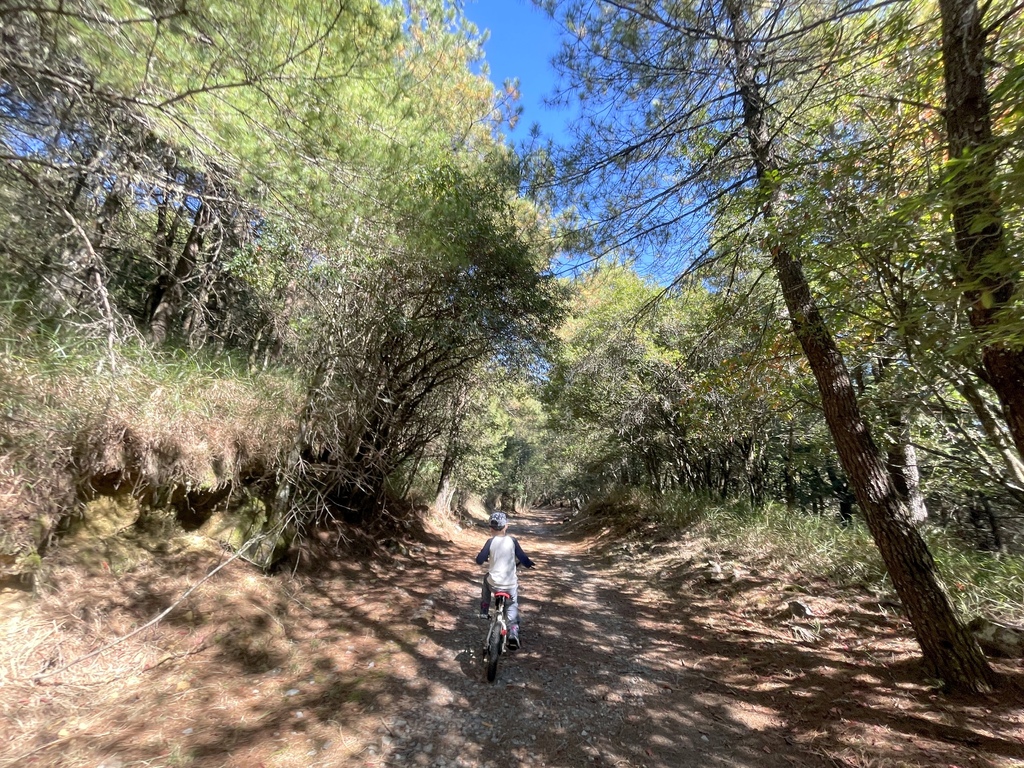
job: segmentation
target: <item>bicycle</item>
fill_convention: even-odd
[[[500,655],[508,652],[508,637],[509,629],[507,612],[509,604],[512,598],[509,592],[495,591],[493,597],[489,612],[489,619],[488,630],[484,640],[483,655],[488,682],[493,682],[496,678],[498,663]]]

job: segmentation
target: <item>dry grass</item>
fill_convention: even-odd
[[[270,472],[291,443],[301,399],[295,381],[269,375],[253,377],[216,361],[203,362],[187,357],[158,357],[144,349],[125,349],[120,353],[114,373],[102,364],[106,356],[88,350],[59,348],[55,340],[51,344],[0,350],[0,391],[8,417],[8,439],[0,463],[0,520],[6,536],[0,543],[0,570],[15,572],[32,570],[34,551],[49,540],[61,520],[94,490],[109,493],[122,486],[139,496],[156,488],[165,493],[177,487],[205,491]]]
[[[865,525],[858,523],[845,528],[829,517],[796,513],[775,504],[753,511],[742,504],[729,508],[709,508],[692,531],[718,543],[718,547],[735,549],[765,568],[788,574],[813,574],[839,584],[871,588],[879,592],[892,591],[880,554]],[[1001,555],[974,550],[949,533],[937,528],[924,528],[922,532],[950,591],[951,598],[963,616],[984,615],[1011,623],[1024,624],[1024,556],[1011,554]]]
[[[57,761],[71,765],[86,765],[97,758],[92,746],[143,729],[144,720],[161,721],[161,707],[169,707],[207,673],[214,654],[246,668],[268,666],[290,654],[282,623],[267,611],[281,602],[280,586],[236,562],[229,565],[222,578],[205,583],[169,614],[164,621],[132,636],[129,642],[115,642],[178,599],[189,584],[197,583],[227,555],[196,537],[182,537],[171,546],[171,554],[165,561],[142,560],[137,568],[117,576],[109,572],[88,573],[73,563],[74,551],[58,553],[59,562],[51,572],[52,587],[34,604],[8,605],[2,630],[7,641],[0,650],[0,684],[6,691],[0,699],[0,717],[8,722],[0,765],[26,765],[36,755],[44,766]],[[154,744],[170,737],[168,729],[158,728],[145,737]]]
[[[108,385],[113,392],[102,398],[81,391],[72,402],[102,402],[104,406],[79,414],[87,426],[79,440],[79,460],[95,474],[137,471],[145,483],[155,486],[187,482],[199,487],[215,487],[245,471],[255,462],[271,460],[286,450],[294,434],[294,415],[299,401],[298,393],[285,380],[256,380],[238,377],[225,379],[223,371],[196,369],[163,369],[148,377],[142,368],[120,376]],[[79,382],[86,389],[95,383]],[[167,381],[168,375],[175,375],[177,380]],[[121,389],[130,380],[130,387]]]

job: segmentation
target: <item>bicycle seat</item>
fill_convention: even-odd
[[[496,591],[494,594],[495,598],[500,597],[508,599],[511,599],[511,594],[506,592]]]

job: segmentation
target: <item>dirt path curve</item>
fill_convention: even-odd
[[[514,766],[757,766],[826,765],[817,755],[788,744],[775,731],[781,724],[770,710],[734,701],[728,685],[698,672],[701,650],[688,644],[677,610],[653,594],[644,594],[642,580],[627,578],[588,550],[587,541],[566,537],[561,521],[564,509],[535,510],[513,519],[510,530],[538,566],[521,574],[522,650],[502,659],[494,686],[483,681],[480,649],[485,623],[473,614],[481,572],[471,561],[489,533],[484,529],[468,530],[440,555],[445,564],[426,562],[447,572],[445,583],[432,594],[429,640],[421,650],[435,663],[429,696],[392,709],[378,758],[380,764],[471,768]]]

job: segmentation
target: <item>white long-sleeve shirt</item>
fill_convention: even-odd
[[[527,567],[533,567],[534,563],[530,559],[523,551],[515,537],[505,535],[490,537],[476,558],[476,562],[482,566],[490,558],[489,581],[494,589],[499,590],[512,588],[518,584],[516,569],[517,562]]]

